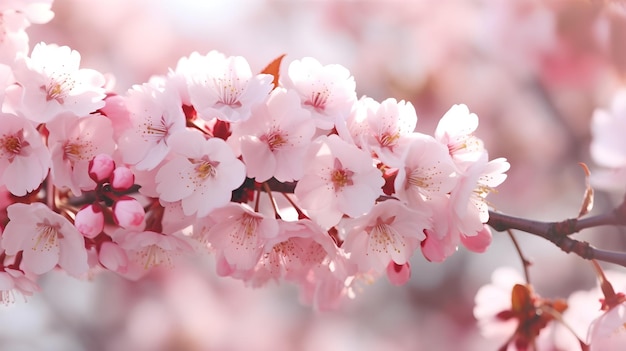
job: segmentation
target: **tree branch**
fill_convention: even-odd
[[[489,212],[490,216],[488,223],[494,230],[502,232],[511,229],[515,229],[542,237],[553,243],[567,253],[573,252],[583,258],[588,259],[595,259],[601,261],[613,263],[626,267],[626,253],[603,250],[593,247],[589,243],[573,239],[569,235],[588,228],[609,225],[626,225],[626,201],[609,213],[602,214],[581,219],[577,218],[573,218],[558,222],[546,222],[531,220],[515,217],[492,211]]]

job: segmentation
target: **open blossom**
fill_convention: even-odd
[[[507,176],[505,172],[510,168],[510,164],[503,158],[487,161],[487,154],[483,153],[480,158],[469,166],[464,174],[460,177],[457,185],[452,192],[451,199],[454,210],[454,222],[461,233],[470,236],[483,229],[483,224],[487,222],[489,218],[488,205],[486,200],[486,196],[505,180]]]
[[[115,144],[113,140],[113,130],[110,120],[101,115],[94,114],[83,117],[78,117],[71,114],[62,114],[46,125],[50,133],[48,143],[52,156],[51,176],[56,187],[69,188],[74,195],[80,195],[83,190],[91,190],[95,188],[96,184],[89,174],[89,164],[98,154],[112,154],[115,148]]]
[[[145,231],[133,229],[129,230],[120,228],[111,235],[113,239],[126,253],[126,258],[117,248],[111,247],[107,248],[106,256],[101,257],[108,266],[119,269],[116,271],[130,279],[135,279],[139,278],[145,274],[151,269],[158,266],[163,266],[169,268],[173,268],[176,257],[193,252],[192,246],[187,242],[186,238],[145,230]]]
[[[444,196],[453,189],[457,182],[454,165],[446,147],[428,135],[415,133],[411,136],[404,152],[403,160],[404,166],[399,168],[394,185],[398,198],[408,203],[411,208],[424,209],[433,198]]]
[[[384,272],[391,261],[399,265],[404,265],[420,246],[420,242],[425,238],[423,231],[428,224],[427,214],[421,213],[410,209],[398,201],[384,201],[375,205],[369,213],[356,219],[345,219],[340,225],[346,229],[346,236],[342,247],[349,256],[349,260],[357,265],[360,271],[366,272],[371,269],[379,273]]]
[[[54,14],[50,9],[52,0],[5,0],[0,3],[0,63],[12,64],[15,59],[18,55],[27,55],[29,48],[28,44],[29,38],[25,30],[33,23],[43,24],[49,21],[53,18]]]
[[[301,108],[299,99],[295,92],[277,88],[272,93],[266,105],[262,105],[253,110],[253,114],[250,119],[236,126],[233,136],[241,135],[240,140],[242,156],[247,170],[248,177],[254,178],[258,182],[263,182],[273,177],[282,182],[296,180],[301,178],[304,166],[304,156],[315,132],[315,126],[308,111]]]
[[[176,132],[185,129],[185,119],[179,95],[172,85],[166,85],[162,88],[149,83],[134,87],[127,94],[125,101],[132,126],[119,136],[118,143],[124,162],[134,165],[138,170],[153,170],[166,156],[170,150],[169,137]]]
[[[53,269],[57,264],[67,272],[75,276],[80,276],[88,270],[87,255],[83,237],[73,224],[64,217],[54,212],[42,203],[23,204],[17,203],[7,207],[9,221],[3,234],[1,244],[8,255],[15,255],[19,251],[23,251],[23,259],[20,267],[26,271],[36,274],[43,274]]]
[[[232,56],[228,57],[216,51],[211,51],[202,59],[189,60],[184,68],[187,74],[195,68],[189,66],[197,63],[201,65],[196,70],[188,84],[188,89],[191,101],[199,116],[208,121],[216,118],[223,121],[234,122],[247,120],[250,116],[252,107],[265,102],[273,86],[273,76],[266,74],[253,75],[246,59],[240,56]]]
[[[344,124],[349,115],[353,105],[356,101],[356,85],[354,79],[346,68],[337,64],[322,66],[315,58],[306,57],[301,60],[292,61],[288,69],[288,75],[283,77],[283,85],[288,89],[293,89],[299,94],[303,106],[309,110],[318,128],[325,130],[331,130],[337,124]]]
[[[306,163],[305,174],[296,186],[295,193],[302,207],[311,217],[314,221],[326,229],[336,225],[344,214],[354,218],[360,216],[371,210],[375,201],[382,193],[382,186],[384,182],[381,172],[375,167],[368,153],[342,140],[336,135],[318,137],[313,143],[306,157]]]
[[[435,131],[435,138],[440,142],[447,146],[450,154],[454,160],[461,164],[464,161],[475,161],[485,151],[483,143],[481,140],[472,134],[478,126],[478,118],[476,114],[470,112],[467,106],[463,104],[458,104],[452,106],[444,115],[440,120]]]
[[[266,240],[261,258],[254,269],[254,273],[252,279],[252,286],[258,286],[272,279],[276,280],[283,279],[293,281],[299,281],[308,275],[309,271],[323,269],[322,266],[337,255],[337,248],[328,234],[312,221],[305,219],[293,222],[279,221],[279,232],[277,236]]]
[[[40,291],[39,287],[33,279],[25,275],[22,271],[15,269],[4,267],[0,272],[0,304],[8,305],[9,304],[15,302],[15,294],[18,293],[24,296],[30,296],[35,292]]]
[[[26,118],[39,123],[49,122],[58,115],[64,112],[71,112],[76,115],[83,116],[95,111],[104,106],[105,91],[103,87],[105,82],[104,76],[95,70],[79,68],[80,60],[80,54],[66,46],[59,46],[52,44],[39,43],[33,48],[30,57],[19,57],[14,64],[14,72],[15,78],[19,85],[11,87],[12,91],[14,108]]]
[[[261,257],[265,243],[268,239],[276,237],[278,233],[278,223],[276,219],[255,212],[245,205],[231,203],[212,212],[210,216],[216,223],[210,228],[206,234],[207,241],[216,252],[216,256],[223,261],[222,275],[245,272],[253,269]]]
[[[201,217],[207,215],[211,210],[226,205],[230,200],[232,191],[241,185],[245,178],[245,165],[237,159],[228,145],[222,139],[214,138],[206,140],[202,134],[194,130],[184,130],[173,135],[168,139],[174,155],[158,171],[156,178],[157,185],[156,189],[159,194],[160,199],[170,202],[181,200],[184,213],[190,215],[195,213]]]
[[[390,165],[395,160],[401,157],[399,147],[403,137],[413,133],[417,122],[417,117],[415,109],[410,102],[400,101],[399,102],[395,99],[389,98],[380,103],[375,111],[367,115],[367,119],[369,132],[366,138],[367,143],[370,147],[379,157],[384,162]],[[390,157],[391,161],[387,161]]]
[[[0,148],[0,183],[4,185],[13,195],[22,196],[38,187],[42,183],[43,179],[47,176],[50,164],[50,155],[48,150],[43,143],[40,135],[28,120],[11,114],[0,113]]]

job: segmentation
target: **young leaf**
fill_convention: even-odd
[[[583,169],[585,173],[585,183],[586,187],[583,200],[580,211],[578,217],[579,218],[585,215],[590,212],[593,207],[593,200],[594,194],[593,189],[590,184],[590,172],[586,164],[582,163],[578,163]]]
[[[274,79],[273,80],[274,87],[275,89],[278,85],[279,81],[279,75],[280,67],[283,57],[284,59],[285,54],[281,55],[275,59],[263,69],[261,73],[264,74],[269,74],[273,75]]]

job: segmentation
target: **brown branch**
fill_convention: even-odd
[[[545,222],[526,219],[515,217],[492,211],[489,212],[490,216],[488,223],[494,230],[502,232],[511,229],[518,230],[539,236],[553,243],[567,253],[573,252],[583,258],[588,259],[593,259],[616,264],[626,267],[626,253],[603,250],[593,247],[589,243],[573,239],[569,235],[588,228],[609,225],[626,225],[626,201],[611,212],[581,219],[573,218],[558,222]]]

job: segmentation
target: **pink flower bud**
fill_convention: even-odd
[[[74,221],[74,225],[82,235],[88,238],[94,238],[103,231],[104,225],[104,217],[101,209],[99,205],[92,204],[87,206],[82,209],[77,213]]]
[[[410,278],[410,268],[409,261],[402,265],[399,265],[392,261],[388,265],[386,270],[388,279],[393,285],[400,286],[405,284]]]
[[[99,154],[92,159],[89,163],[89,167],[88,172],[91,179],[98,183],[101,183],[107,180],[111,175],[115,167],[115,163],[110,155],[104,154]]]
[[[102,265],[106,268],[112,271],[120,273],[125,273],[127,269],[128,265],[128,258],[125,251],[116,244],[112,242],[104,242],[101,246],[99,253],[99,260]]]
[[[145,212],[142,206],[137,200],[127,196],[123,196],[120,200],[116,201],[113,207],[113,213],[116,223],[123,228],[132,229],[142,229],[143,221],[145,216]]]
[[[113,172],[110,178],[111,185],[114,190],[119,191],[128,190],[134,183],[134,174],[129,168],[125,167],[117,167]]]

